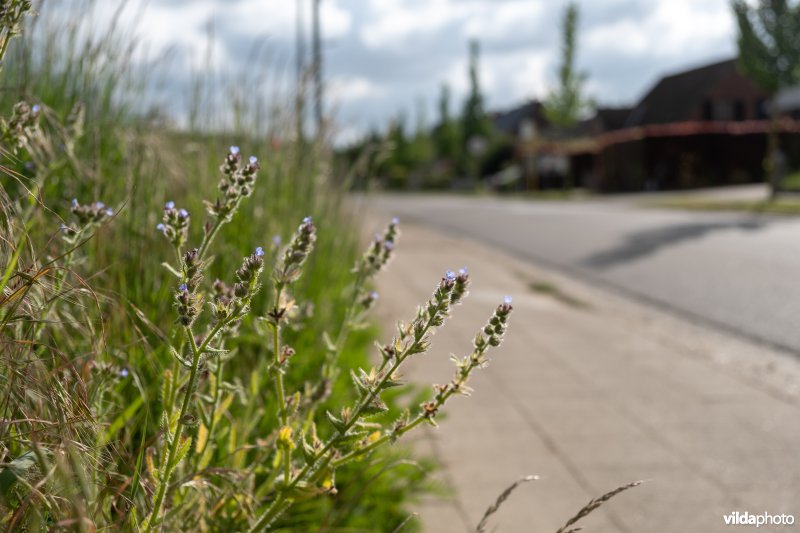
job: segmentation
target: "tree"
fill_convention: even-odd
[[[434,131],[434,138],[437,156],[453,162],[457,160],[459,156],[459,136],[458,127],[450,115],[450,90],[448,84],[443,84],[441,88],[440,96],[438,104],[439,110],[439,122]]]
[[[800,3],[793,6],[786,0],[759,0],[758,5],[752,6],[743,0],[733,0],[732,4],[738,27],[739,64],[742,70],[764,89],[774,95],[782,89],[800,83]],[[775,197],[780,183],[776,165],[779,156],[778,115],[772,104],[770,108],[771,124],[768,137],[768,150],[766,165],[771,187],[771,197]]]
[[[559,126],[569,126],[577,122],[582,114],[591,106],[591,102],[583,96],[583,87],[587,77],[585,73],[577,72],[575,68],[576,44],[576,32],[579,19],[579,11],[577,5],[573,2],[569,3],[565,10],[562,21],[562,35],[561,64],[558,70],[558,86],[546,99],[544,108],[547,119],[552,123]]]
[[[475,159],[480,155],[481,149],[485,144],[491,133],[491,125],[484,109],[483,96],[480,88],[478,74],[478,67],[480,48],[477,40],[471,40],[469,46],[469,52],[470,56],[469,65],[470,92],[465,103],[461,120],[462,124],[462,139],[463,147],[467,156],[466,161],[467,172],[472,177],[476,177],[477,168]]]

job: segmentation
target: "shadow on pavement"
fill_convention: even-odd
[[[750,231],[756,231],[764,228],[772,221],[768,219],[751,218],[746,220],[724,222],[694,223],[676,225],[644,230],[626,235],[624,243],[611,249],[593,254],[579,261],[583,267],[602,269],[606,269],[643,258],[664,248],[702,237],[712,232],[729,230]]]

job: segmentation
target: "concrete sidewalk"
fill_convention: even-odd
[[[540,480],[519,487],[490,522],[489,531],[553,532],[590,499],[628,482],[644,478],[645,484],[620,495],[579,524],[594,533],[612,532],[701,533],[730,531],[722,516],[734,511],[793,515],[800,522],[800,365],[798,359],[699,327],[672,316],[520,261],[483,246],[404,224],[396,259],[379,279],[380,303],[377,309],[388,338],[396,321],[412,319],[417,305],[426,300],[445,270],[468,266],[472,278],[471,295],[434,339],[432,353],[413,361],[408,375],[419,384],[446,383],[452,376],[451,352],[461,356],[470,352],[472,338],[505,294],[512,295],[515,309],[504,344],[491,355],[491,366],[474,374],[472,398],[452,398],[439,429],[418,433],[415,439],[421,451],[435,454],[444,466],[441,479],[456,489],[453,501],[427,501],[418,507],[426,532],[472,531],[485,510],[508,484],[527,474],[538,474]],[[757,531],[792,531],[793,527],[766,526]],[[370,216],[368,224],[380,228],[378,220]]]

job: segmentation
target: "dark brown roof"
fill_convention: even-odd
[[[624,127],[627,119],[633,109],[630,107],[608,108],[600,107],[596,109],[595,118],[602,132],[618,130]]]
[[[653,124],[659,124],[684,121],[689,119],[692,111],[700,105],[713,85],[721,79],[737,72],[737,59],[729,59],[694,69],[678,73],[662,78],[645,96],[635,107],[628,117],[625,123],[626,127]]]
[[[527,119],[533,121],[536,126],[541,128],[545,120],[543,116],[543,110],[541,102],[534,100],[522,105],[505,111],[496,112],[491,115],[492,122],[497,129],[508,134],[515,136],[519,134],[523,122]]]

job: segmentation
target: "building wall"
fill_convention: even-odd
[[[644,138],[608,146],[596,157],[595,179],[590,187],[600,192],[610,192],[685,189],[763,181],[764,177],[763,159],[766,149],[766,135],[759,133],[742,135],[713,134]],[[787,147],[800,145],[800,134],[783,134],[781,143]]]
[[[731,120],[736,121],[766,119],[766,109],[765,104],[769,95],[749,79],[737,72],[735,72],[717,81],[709,90],[705,96],[697,105],[692,113],[691,120]]]

